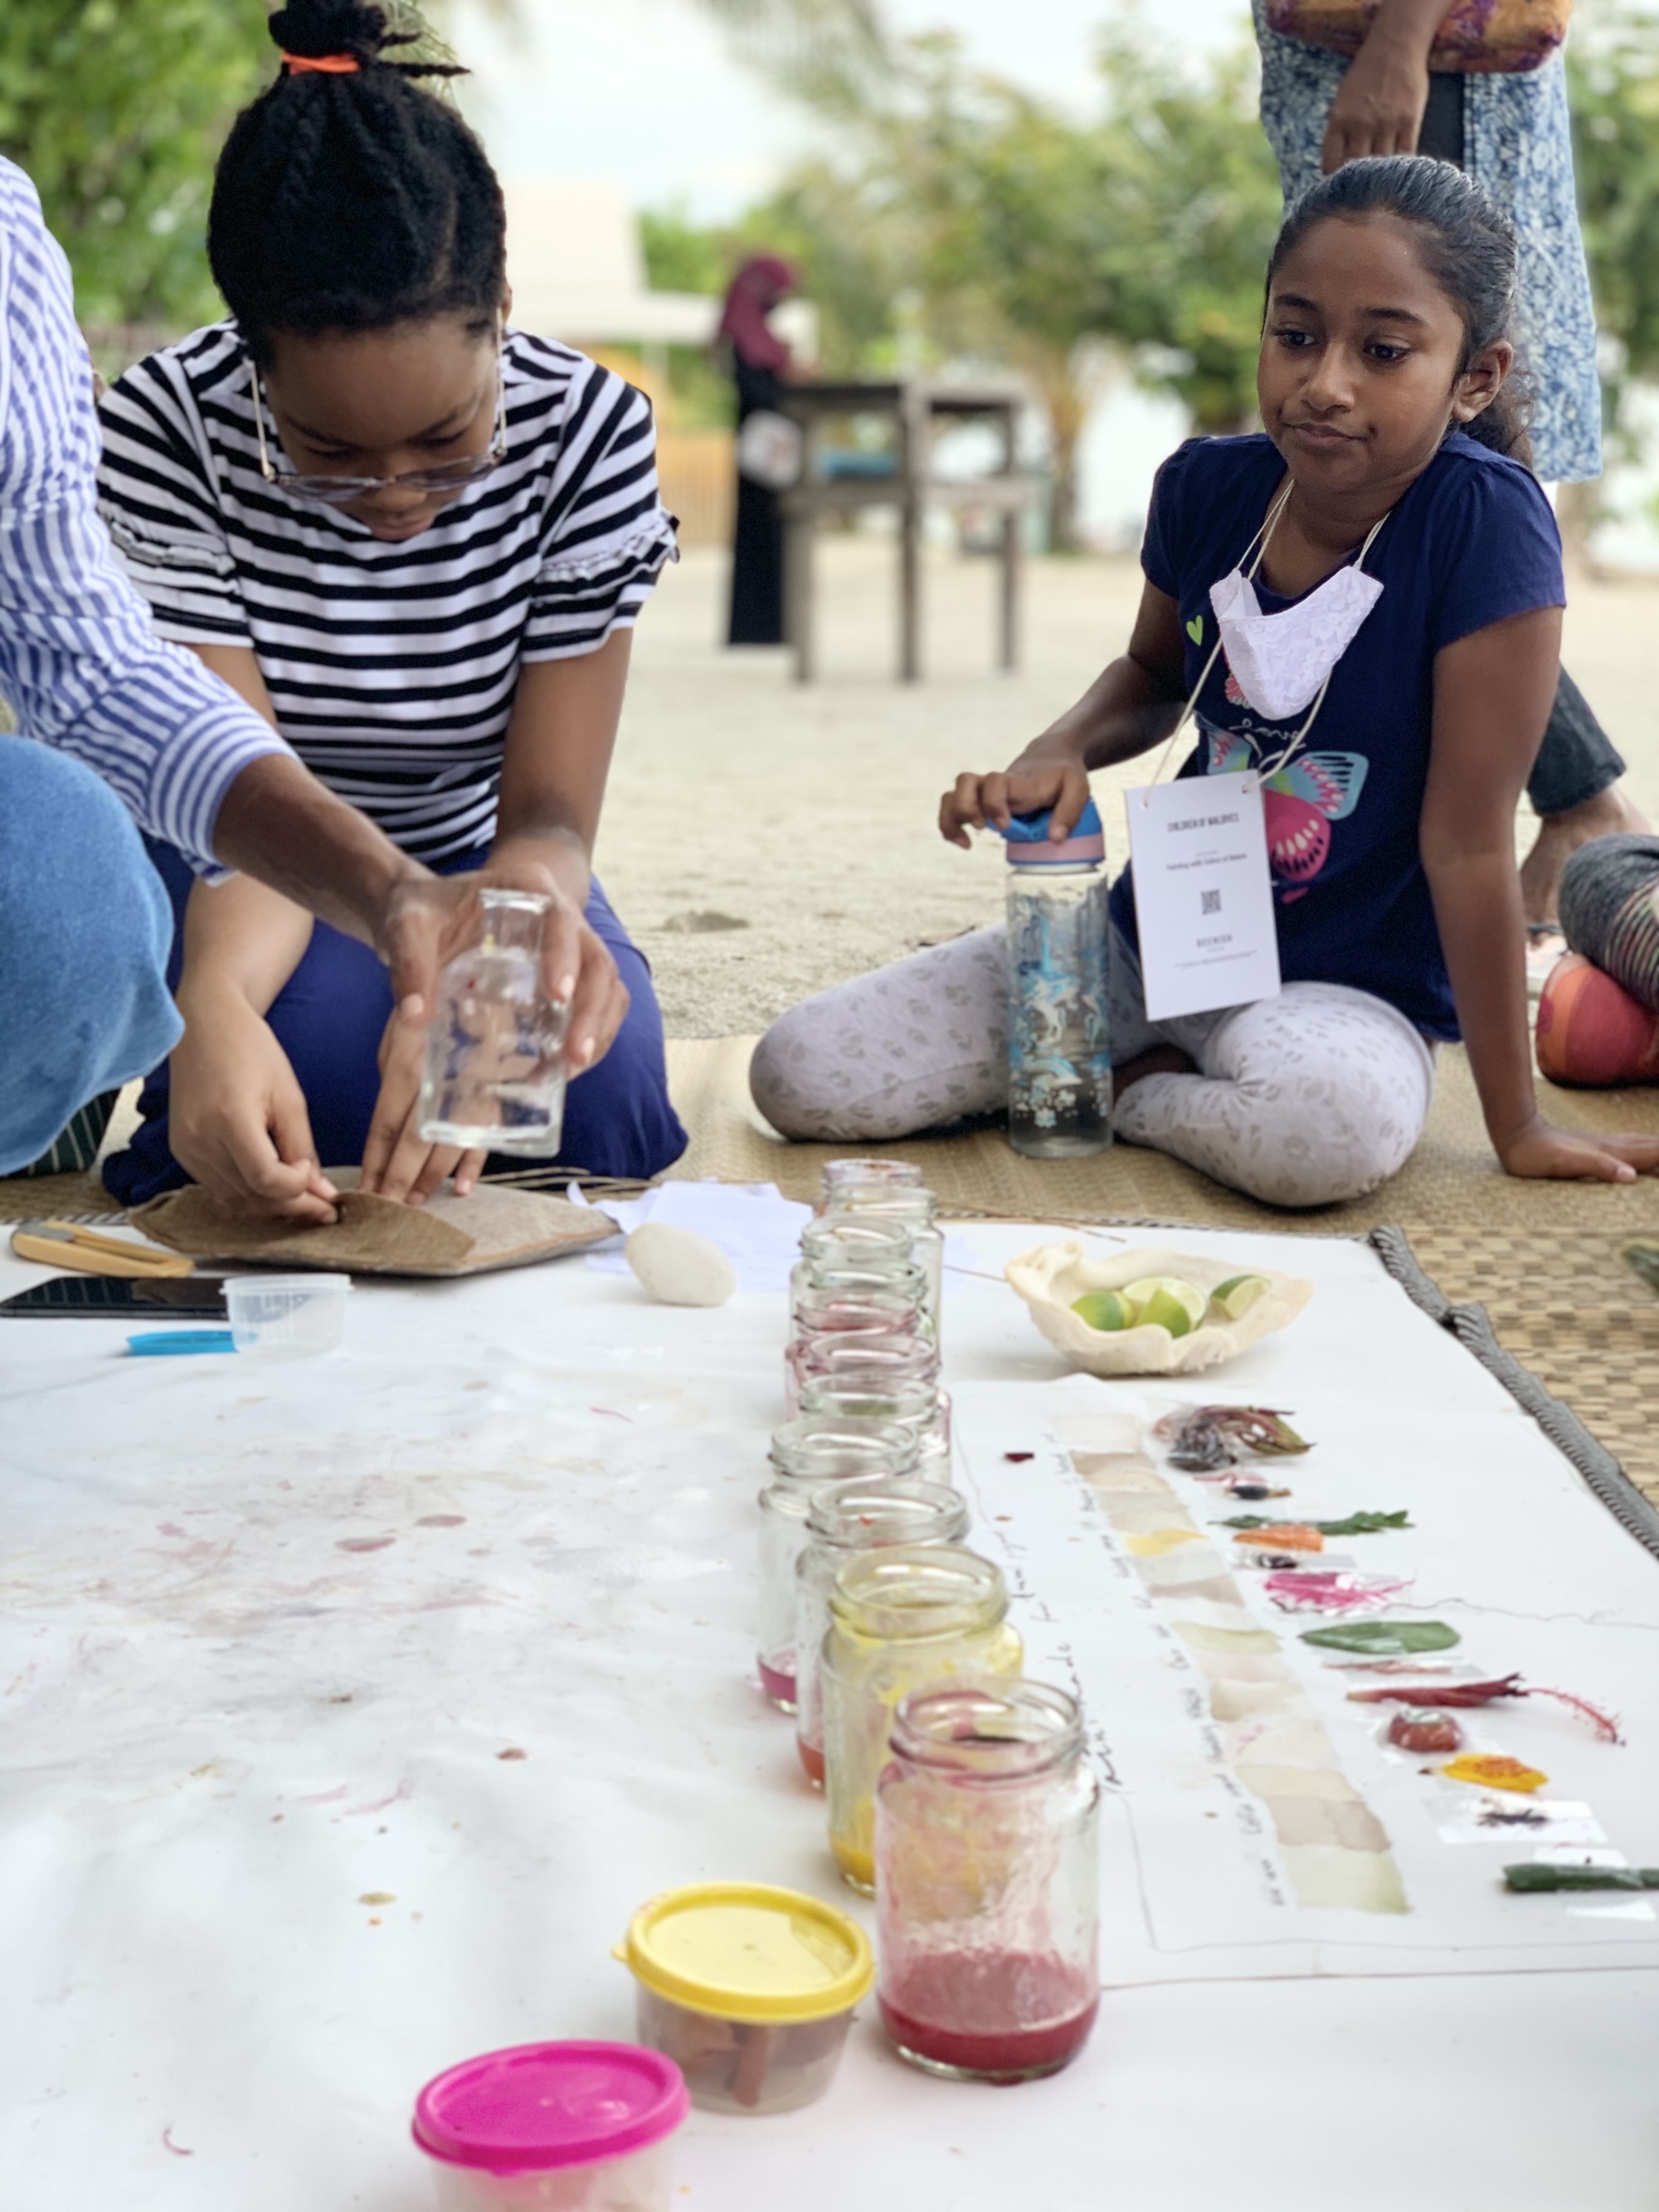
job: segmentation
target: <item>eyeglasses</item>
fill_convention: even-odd
[[[498,364],[498,386],[494,432],[490,447],[484,453],[387,477],[309,475],[276,469],[270,459],[263,416],[267,404],[257,366],[251,364],[256,427],[262,477],[293,498],[330,506],[343,505],[388,487],[433,493],[459,489],[490,474],[507,455],[504,377]]]

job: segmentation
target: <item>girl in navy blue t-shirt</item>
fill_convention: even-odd
[[[1516,276],[1514,232],[1481,190],[1449,165],[1401,155],[1350,163],[1307,194],[1287,217],[1271,261],[1258,389],[1265,435],[1190,441],[1160,471],[1146,537],[1144,597],[1127,652],[1003,774],[962,775],[941,804],[942,834],[965,848],[970,830],[1048,807],[1063,839],[1088,799],[1090,771],[1127,761],[1169,740],[1192,693],[1198,742],[1179,774],[1195,778],[1261,769],[1283,990],[1275,999],[1158,1023],[1146,1020],[1128,872],[1113,890],[1115,1130],[1272,1203],[1301,1207],[1358,1196],[1398,1170],[1419,1136],[1432,1096],[1434,1041],[1463,1036],[1498,1156],[1515,1176],[1625,1180],[1659,1166],[1659,1142],[1559,1130],[1542,1118],[1534,1098],[1512,821],[1556,689],[1564,588],[1555,520],[1529,469],[1509,334]],[[1002,933],[984,930],[806,1003],[775,1026],[756,1054],[754,1094],[773,1123],[796,1136],[881,1139],[996,1105],[1006,1095]],[[1261,653],[1235,669],[1215,649],[1221,586],[1243,565],[1266,628]],[[1308,602],[1338,571],[1355,563],[1370,584],[1346,579],[1337,593],[1374,599],[1331,665],[1330,626]],[[1328,687],[1311,715],[1282,681],[1288,639],[1292,665],[1329,667]]]

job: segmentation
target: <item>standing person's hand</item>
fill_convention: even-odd
[[[1445,10],[1443,0],[1383,0],[1370,33],[1346,71],[1330,110],[1322,150],[1322,169],[1328,175],[1358,157],[1415,153],[1430,92],[1428,58],[1435,32]]]

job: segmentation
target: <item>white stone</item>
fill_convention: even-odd
[[[658,1303],[690,1307],[714,1307],[728,1302],[738,1288],[735,1269],[726,1254],[709,1238],[680,1226],[647,1222],[630,1234],[624,1247],[627,1261],[649,1297]]]

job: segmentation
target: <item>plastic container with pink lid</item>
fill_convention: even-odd
[[[452,2068],[427,2084],[416,2100],[414,2140],[430,2159],[442,2212],[669,2212],[674,2194],[672,2139],[690,2106],[679,2067],[659,2053],[631,2045],[595,2040],[524,2045],[485,2054]]]

